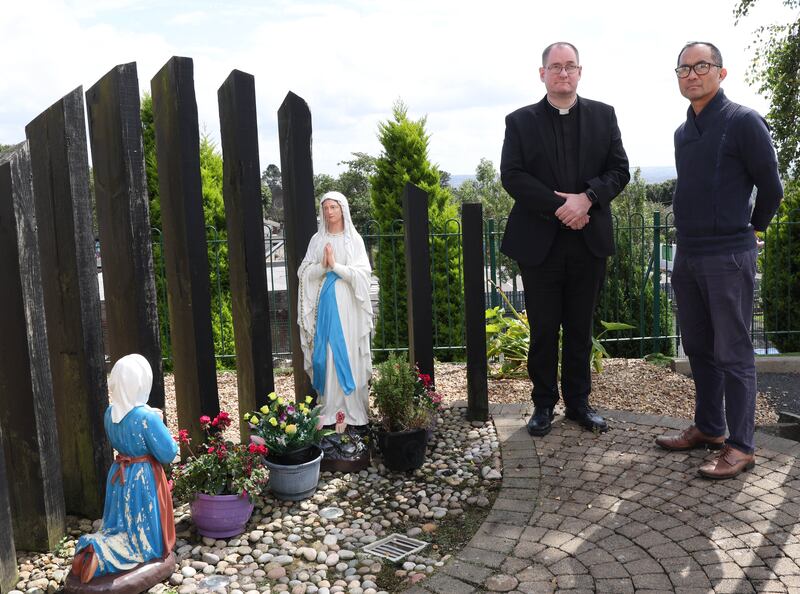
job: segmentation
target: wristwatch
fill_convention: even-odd
[[[592,205],[596,204],[599,200],[597,195],[592,188],[587,188],[584,192],[590,201]]]

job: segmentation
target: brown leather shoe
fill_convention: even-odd
[[[683,451],[706,447],[712,450],[718,450],[722,448],[724,443],[724,436],[715,437],[709,436],[703,433],[693,425],[692,425],[676,436],[661,436],[655,439],[655,443],[659,446],[667,450],[674,451]]]
[[[748,454],[726,444],[721,452],[711,461],[706,463],[699,468],[698,472],[702,477],[715,480],[732,478],[744,471],[751,470],[755,465],[755,459],[753,454]]]

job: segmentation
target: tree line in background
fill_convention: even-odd
[[[399,101],[392,109],[392,118],[378,125],[383,152],[377,157],[358,152],[338,164],[346,168],[337,176],[319,174],[314,177],[315,196],[337,189],[348,197],[355,226],[368,238],[397,231],[394,221],[402,218],[400,200],[403,186],[409,181],[423,188],[430,195],[430,223],[434,239],[431,246],[436,307],[434,314],[437,347],[459,344],[463,326],[461,319],[460,239],[453,241],[449,234],[458,235],[458,207],[465,202],[482,202],[486,219],[504,220],[513,204],[492,161],[482,158],[473,177],[455,188],[450,186],[450,174],[430,162],[425,118],[410,120],[407,107]],[[780,171],[785,183],[785,197],[775,221],[766,233],[767,246],[783,246],[780,250],[765,251],[773,257],[762,256],[762,293],[767,314],[764,322],[768,332],[800,331],[800,110],[800,17],[791,22],[763,27],[757,31],[755,56],[748,76],[771,105],[767,116],[777,147]],[[624,192],[611,203],[616,218],[618,254],[613,260],[601,302],[613,305],[615,321],[637,324],[643,310],[645,327],[652,325],[652,283],[647,280],[648,245],[652,246],[652,212],[669,209],[676,180],[646,184],[637,172]],[[207,226],[214,229],[209,255],[214,340],[217,352],[234,353],[222,182],[222,154],[206,134],[199,140],[204,214]],[[406,292],[402,242],[396,242],[389,250],[375,244],[371,254],[380,285],[380,300],[390,299],[394,305],[379,315],[376,348],[404,345],[407,321],[404,313]],[[151,225],[156,229],[162,228],[151,97],[144,95],[141,110]],[[262,200],[266,217],[282,223],[283,214],[271,197],[282,186],[279,166],[269,163],[262,175]],[[153,243],[160,318],[168,320],[162,252],[162,244]],[[781,352],[800,351],[800,334],[774,334],[771,339]],[[739,0],[733,12],[738,23],[759,0]],[[516,277],[515,263],[500,256],[501,277]],[[671,314],[665,301],[660,310],[661,328],[671,328]],[[618,355],[638,356],[622,343],[611,351]],[[162,347],[167,356],[170,340],[162,323]],[[794,10],[800,8],[800,0],[783,0],[783,4]],[[233,359],[220,364],[233,367]],[[448,358],[447,350],[436,354]],[[0,153],[10,146],[0,144]]]
[[[800,352],[800,14],[796,14],[793,21],[761,27],[756,32],[755,54],[749,73],[749,82],[758,86],[758,92],[768,99],[770,107],[766,117],[776,143],[779,169],[784,182],[784,198],[775,219],[766,232],[767,247],[761,255],[762,281],[761,285],[765,312],[764,325],[772,333],[771,340],[780,352]],[[739,0],[734,11],[737,23],[748,15],[749,11],[759,0]],[[800,10],[800,0],[782,0],[785,6],[795,11]],[[769,249],[780,245],[780,249]],[[795,334],[784,334],[793,330]]]

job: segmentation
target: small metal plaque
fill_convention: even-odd
[[[363,551],[372,555],[382,557],[394,562],[397,562],[406,556],[420,551],[426,547],[429,543],[403,535],[396,533],[362,547]]]

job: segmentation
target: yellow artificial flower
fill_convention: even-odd
[[[260,408],[261,413],[266,414],[269,412],[269,407],[266,405],[265,405]]]
[[[280,424],[280,428],[283,430],[284,428],[285,430],[286,424],[285,422],[281,422]]]
[[[277,400],[277,404],[280,406],[282,406],[284,405],[284,401],[282,397],[279,397]]]
[[[245,413],[243,416],[244,420],[247,421],[250,419],[250,413]]]
[[[277,397],[275,393],[276,392],[272,392],[268,395],[268,399],[274,401]]]
[[[288,424],[290,425],[286,425],[285,430],[286,434],[291,435],[296,433],[297,429],[297,428],[295,424]]]
[[[313,400],[312,396],[306,396],[305,401],[306,404],[311,404],[311,403]]]
[[[269,423],[273,426],[277,426],[278,423],[276,418],[275,417],[271,417],[269,420]]]

